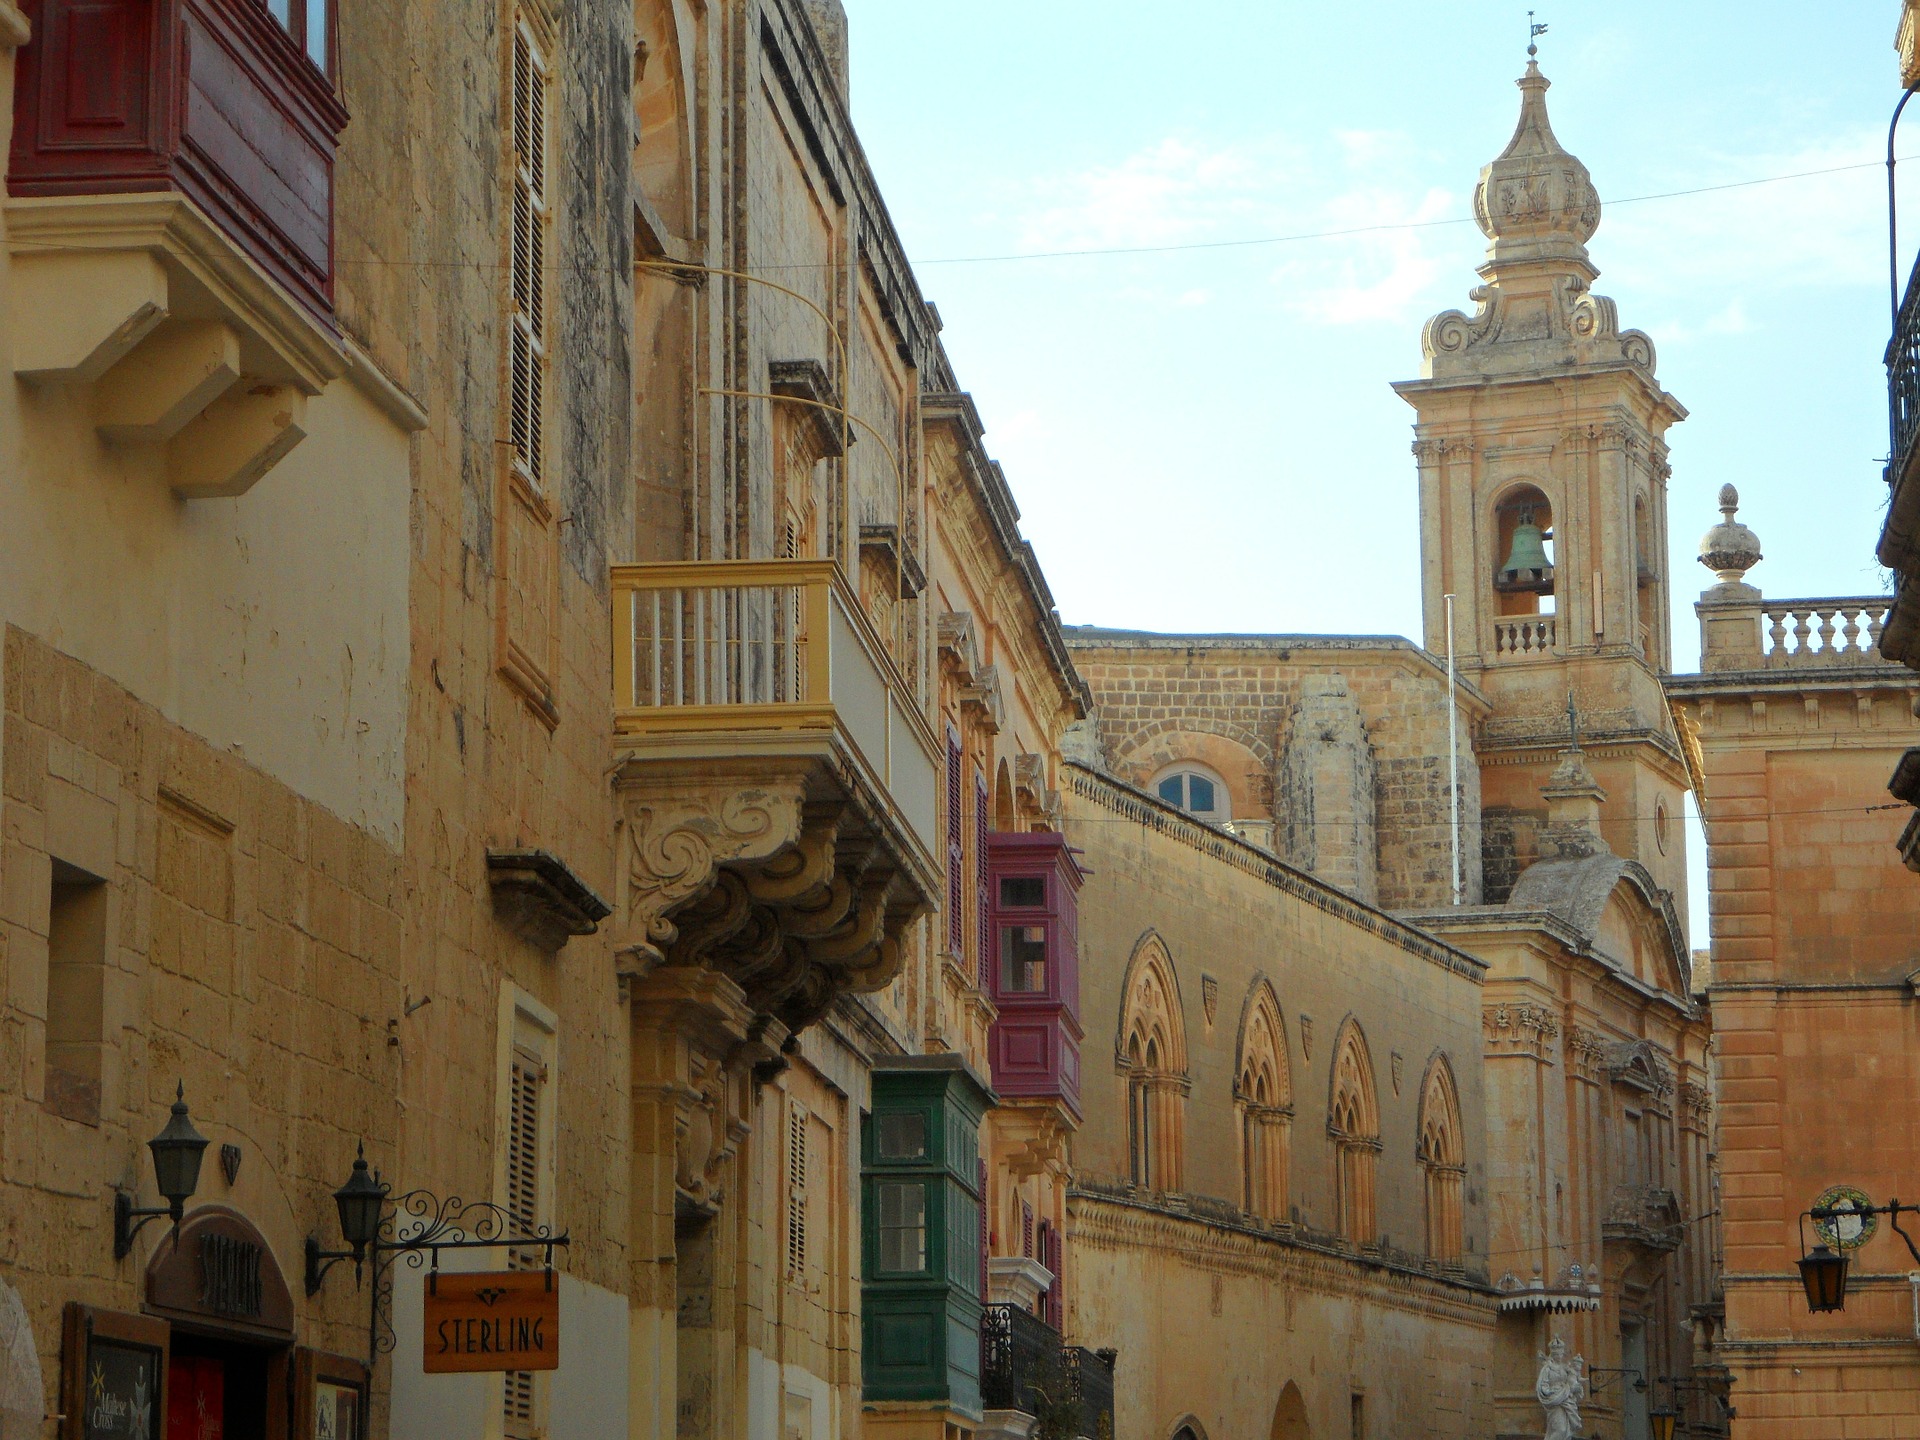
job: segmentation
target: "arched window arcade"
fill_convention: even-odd
[[[1265,1220],[1288,1218],[1293,1097],[1284,1023],[1272,985],[1263,978],[1256,978],[1244,1009],[1239,1042],[1234,1093],[1239,1129],[1243,1210]]]
[[[1128,1172],[1134,1184],[1157,1190],[1180,1190],[1184,1172],[1184,1103],[1189,1086],[1184,1022],[1172,960],[1159,936],[1150,934],[1141,941],[1128,967],[1116,1060],[1127,1087]]]
[[[1379,1114],[1373,1064],[1365,1038],[1358,1024],[1350,1016],[1343,1024],[1334,1052],[1327,1131],[1334,1147],[1336,1218],[1339,1235],[1353,1244],[1368,1244],[1377,1241],[1376,1180],[1378,1154],[1381,1149]]]

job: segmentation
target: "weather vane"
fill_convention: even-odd
[[[1529,45],[1526,49],[1530,59],[1537,56],[1538,48],[1535,42],[1539,36],[1547,32],[1549,27],[1544,23],[1536,23],[1534,19],[1535,12],[1529,9]]]

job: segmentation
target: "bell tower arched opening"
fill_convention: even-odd
[[[1555,610],[1556,572],[1552,551],[1554,515],[1551,503],[1537,486],[1522,483],[1507,490],[1497,499],[1494,509],[1495,538],[1494,553],[1503,557],[1492,578],[1496,615],[1550,614]]]

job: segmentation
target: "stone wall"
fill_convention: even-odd
[[[1078,1177],[1069,1236],[1078,1265],[1070,1330],[1076,1344],[1119,1348],[1117,1432],[1170,1435],[1190,1415],[1210,1434],[1269,1434],[1287,1383],[1293,1382],[1316,1432],[1343,1433],[1358,1395],[1369,1434],[1486,1435],[1493,1415],[1488,1381],[1493,1309],[1485,1288],[1462,1277],[1486,1272],[1486,1145],[1481,1064],[1481,968],[1476,961],[1167,806],[1077,767],[1067,768],[1066,831],[1090,869],[1081,916],[1085,1122],[1074,1146]],[[1119,1060],[1127,985],[1144,946],[1163,947],[1174,973],[1187,1070],[1181,1100],[1186,1171],[1176,1191],[1160,1192],[1129,1182],[1128,1077]],[[1283,1027],[1291,1177],[1284,1220],[1263,1221],[1242,1209],[1241,1107],[1235,1099],[1244,1028],[1260,986],[1272,985]],[[1345,1024],[1358,1025],[1371,1057],[1380,1116],[1377,1176],[1378,1244],[1362,1248],[1335,1237],[1335,1146],[1328,1133],[1334,1061]],[[1465,1133],[1464,1252],[1457,1268],[1425,1258],[1423,1175],[1416,1157],[1422,1077],[1444,1055],[1456,1078]]]
[[[1309,868],[1390,910],[1425,908],[1451,900],[1452,848],[1448,789],[1445,668],[1407,641],[1385,637],[1157,635],[1076,627],[1066,631],[1076,664],[1093,692],[1102,739],[1116,775],[1140,786],[1176,759],[1199,759],[1224,775],[1232,792],[1235,816],[1273,823],[1276,841],[1292,858],[1326,857]],[[1481,892],[1480,779],[1472,748],[1473,732],[1486,707],[1476,692],[1462,684],[1458,727],[1461,845],[1465,900],[1474,904]],[[1356,817],[1325,815],[1320,830],[1341,826],[1344,834],[1314,833],[1305,805],[1331,801],[1329,763],[1339,770]],[[1339,718],[1330,743],[1324,718],[1303,728],[1294,723],[1303,707],[1322,706],[1341,686],[1351,699],[1360,723]],[[1364,819],[1371,808],[1377,878],[1367,886],[1353,857],[1366,849]],[[1288,753],[1288,746],[1310,742],[1313,749]],[[1363,793],[1371,771],[1371,806]]]
[[[1908,811],[1888,804],[1886,780],[1900,754],[1920,741],[1912,706],[1920,681],[1896,667],[1876,665],[1826,671],[1680,676],[1672,687],[1700,747],[1712,946],[1711,1014],[1716,1038],[1726,1306],[1721,1356],[1732,1370],[1742,1440],[1868,1436],[1915,1406],[1911,1366],[1897,1363],[1888,1335],[1910,1335],[1909,1255],[1885,1225],[1854,1255],[1846,1307],[1839,1315],[1812,1317],[1791,1271],[1801,1252],[1798,1216],[1832,1184],[1856,1185],[1877,1201],[1902,1189],[1920,1159],[1908,1097],[1920,1083],[1920,1056],[1912,1030],[1915,877],[1902,867],[1897,841]]]
[[[70,1299],[132,1312],[141,1309],[143,1266],[167,1231],[149,1225],[126,1262],[112,1259],[111,1185],[131,1188],[142,1205],[156,1203],[145,1142],[161,1128],[181,1084],[197,1127],[211,1141],[195,1202],[231,1203],[259,1224],[294,1284],[304,1234],[334,1235],[330,1192],[344,1180],[358,1142],[390,1155],[399,1130],[404,1061],[389,1024],[403,1012],[403,881],[400,855],[374,834],[347,824],[231,754],[215,750],[97,672],[15,627],[5,631],[3,837],[0,846],[0,1187],[0,1266],[22,1294],[39,1340],[49,1413],[57,1412],[59,1310]],[[50,1073],[47,1058],[49,927],[56,883],[84,875],[105,906],[99,986],[97,1091]],[[303,1307],[302,1341],[349,1354],[365,1348],[365,1300],[337,1283]],[[240,1147],[239,1175],[229,1185],[217,1158],[224,1143]]]

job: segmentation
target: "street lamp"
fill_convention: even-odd
[[[1662,1406],[1651,1411],[1649,1415],[1651,1440],[1673,1440],[1678,1416],[1676,1411],[1670,1407]]]
[[[146,1223],[161,1216],[170,1216],[176,1234],[183,1216],[185,1203],[195,1192],[207,1139],[194,1128],[184,1098],[184,1082],[177,1082],[176,1100],[171,1107],[170,1119],[161,1132],[149,1141],[157,1188],[168,1204],[157,1207],[134,1207],[132,1194],[116,1189],[115,1202],[114,1258],[122,1259],[131,1253],[133,1238]]]
[[[1810,1312],[1825,1313],[1843,1310],[1850,1259],[1845,1255],[1836,1252],[1822,1241],[1799,1260],[1798,1265]]]
[[[1820,1241],[1809,1252],[1806,1247],[1805,1224],[1809,1218],[1816,1222],[1859,1221],[1881,1215],[1888,1217],[1892,1229],[1905,1243],[1916,1264],[1920,1266],[1920,1248],[1900,1224],[1901,1214],[1920,1214],[1920,1206],[1904,1205],[1895,1198],[1880,1207],[1848,1199],[1845,1204],[1817,1205],[1799,1216],[1803,1257],[1797,1262],[1811,1313],[1826,1313],[1844,1310],[1850,1259],[1827,1244],[1828,1233],[1841,1240],[1838,1231],[1822,1231]],[[1867,1232],[1862,1230],[1856,1243],[1864,1243]]]
[[[337,1261],[350,1259],[355,1264],[357,1289],[362,1277],[362,1269],[369,1247],[379,1249],[378,1238],[390,1187],[376,1179],[369,1170],[362,1142],[359,1146],[348,1180],[333,1193],[341,1232],[348,1248],[340,1251],[323,1250],[314,1236],[307,1239],[306,1292],[310,1296],[318,1293],[325,1273]]]

